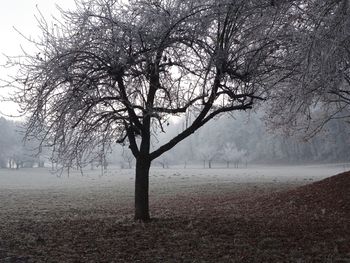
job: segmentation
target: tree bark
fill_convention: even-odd
[[[150,220],[149,207],[149,171],[151,163],[152,162],[143,157],[138,157],[136,161],[136,168],[135,191],[135,220],[148,221]]]

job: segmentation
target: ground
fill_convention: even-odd
[[[70,176],[63,174],[60,178],[44,169],[21,170],[0,170],[0,262],[334,262],[341,263],[350,262],[350,173],[340,173],[349,168],[344,166],[296,166],[292,167],[254,167],[235,169],[151,169],[151,223],[133,222],[133,170],[110,169],[104,175],[97,171],[87,171],[83,176],[73,172]]]

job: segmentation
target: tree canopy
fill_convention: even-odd
[[[150,154],[150,158],[154,159],[214,117],[225,112],[250,109],[256,100],[263,99],[269,89],[289,72],[291,65],[285,61],[291,35],[289,19],[296,7],[294,2],[287,2],[277,6],[268,1],[133,1],[127,3],[113,0],[96,0],[88,2],[80,1],[75,11],[62,11],[62,18],[52,25],[41,19],[40,24],[43,36],[35,42],[38,49],[36,54],[26,54],[20,61],[21,70],[17,80],[21,85],[19,101],[25,111],[30,114],[28,134],[39,136],[54,146],[60,160],[69,165],[88,156],[91,149],[97,147],[105,151],[112,142],[128,143],[134,155],[139,156],[142,147],[149,149],[149,143],[137,143],[137,137],[147,137],[162,130],[170,117],[193,113],[197,116],[182,133]]]

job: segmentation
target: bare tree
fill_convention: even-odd
[[[235,168],[238,168],[239,163],[246,154],[246,151],[242,150],[238,150],[235,144],[233,143],[225,143],[225,144],[221,149],[222,159],[226,162],[227,166],[228,169],[229,167],[231,162],[233,162]]]
[[[82,165],[95,158],[96,149],[107,152],[113,142],[128,144],[136,160],[135,201],[135,220],[150,220],[148,195],[149,187],[149,170],[152,161],[173,147],[215,117],[227,112],[251,109],[256,102],[264,98],[266,92],[287,75],[291,66],[285,60],[290,42],[288,27],[293,27],[291,20],[298,9],[294,2],[280,0],[276,5],[268,1],[250,1],[178,0],[140,1],[93,0],[78,2],[76,11],[62,11],[62,19],[58,19],[53,26],[43,19],[39,19],[42,35],[40,39],[32,41],[38,49],[34,55],[26,53],[12,64],[21,66],[16,81],[19,91],[15,98],[29,116],[26,137],[35,136],[54,149],[54,158],[67,168],[77,162]],[[163,127],[171,116],[183,116],[189,112],[194,116],[182,131],[157,149],[151,150],[151,136],[163,131]]]
[[[208,168],[212,168],[212,163],[217,156],[218,154],[218,149],[217,145],[215,145],[201,144],[198,148],[199,157],[203,162],[203,168],[207,167],[206,166],[206,163],[208,163]]]
[[[123,148],[122,156],[124,160],[128,163],[128,168],[130,169],[132,168],[132,164],[135,158],[132,154],[129,149],[125,149]]]

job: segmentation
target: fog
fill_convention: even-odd
[[[265,165],[295,165],[341,163],[348,163],[350,156],[349,137],[346,123],[334,120],[328,123],[324,130],[316,135],[308,141],[296,136],[287,136],[268,130],[261,118],[262,114],[250,113],[240,113],[233,116],[225,116],[212,121],[168,152],[153,161],[153,166],[167,169],[176,167],[185,168],[197,167],[209,169],[218,168],[247,168],[254,164]],[[48,167],[52,169],[57,168],[57,164],[51,163],[51,149],[42,147],[38,140],[23,140],[24,130],[23,124],[1,118],[0,123],[1,136],[0,141],[0,167],[5,168],[21,169],[19,168]],[[103,168],[106,169],[110,165],[123,169],[129,169],[134,167],[135,161],[133,156],[127,145],[123,146],[114,144],[104,159]],[[152,144],[153,150],[157,148],[180,132],[186,124],[184,120],[179,119],[171,121],[164,132],[154,134]],[[85,168],[100,170],[102,163],[95,160]]]
[[[226,183],[235,184],[276,184],[287,183],[291,185],[301,185],[317,181],[349,169],[350,165],[342,164],[322,164],[318,165],[285,165],[281,166],[277,165],[254,165],[244,168],[233,169],[219,168],[206,169],[194,166],[187,168],[176,166],[166,169],[159,167],[151,167],[150,180],[152,187],[156,189],[161,188],[172,189],[173,192],[184,191],[189,187],[204,185],[222,185]],[[122,169],[117,166],[111,166],[102,173],[98,170],[85,170],[83,174],[75,170],[59,174],[53,172],[48,168],[35,169],[31,168],[14,169],[10,170],[4,169],[0,169],[0,189],[13,190],[43,190],[48,189],[65,190],[77,190],[82,189],[98,191],[112,186],[118,190],[118,192],[132,196],[134,183],[134,169]]]
[[[221,183],[277,183],[304,184],[319,180],[344,171],[350,168],[349,160],[348,133],[345,123],[338,121],[331,121],[324,130],[309,141],[303,141],[301,137],[290,137],[267,130],[260,114],[239,113],[234,116],[226,116],[212,121],[168,152],[153,161],[150,176],[151,185],[156,188],[163,187],[177,191],[185,191],[189,186]],[[96,190],[114,185],[124,194],[132,196],[133,192],[135,168],[135,160],[127,145],[123,146],[114,143],[111,151],[101,161],[95,160],[80,170],[73,166],[69,171],[60,169],[59,164],[51,162],[51,148],[40,147],[39,140],[23,141],[24,130],[23,123],[11,121],[1,118],[0,123],[1,134],[0,141],[0,189],[79,189],[83,188]],[[186,123],[182,119],[170,121],[166,131],[153,136],[152,146],[154,150],[181,131]]]

